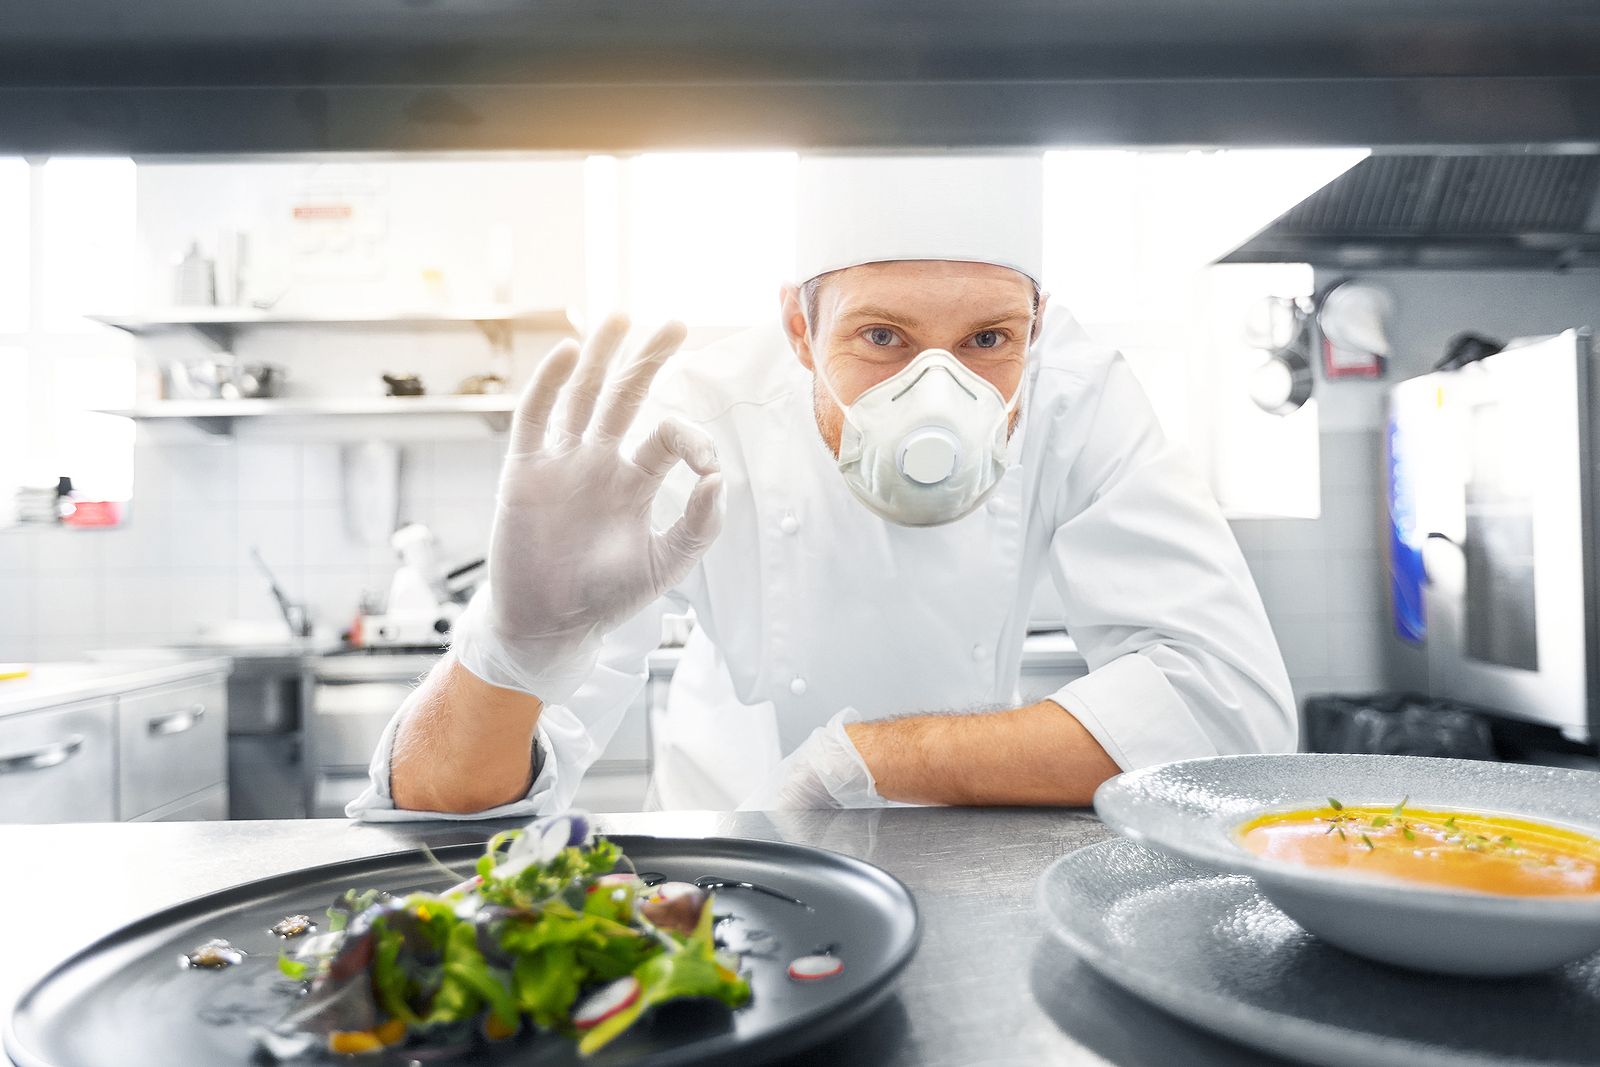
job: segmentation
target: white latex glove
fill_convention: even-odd
[[[649,339],[626,365],[608,375],[608,368],[628,329],[628,320],[618,314],[605,320],[580,352],[575,341],[562,342],[544,360],[517,407],[501,477],[488,562],[488,579],[455,625],[453,647],[459,663],[493,685],[524,691],[552,704],[567,701],[592,671],[601,638],[683,580],[720,531],[722,510],[720,469],[712,440],[701,431],[670,417],[657,426],[629,459],[618,445],[630,428],[658,370],[684,340],[684,326],[670,322]],[[651,528],[652,505],[663,478],[681,460],[701,477],[689,495],[684,515],[664,532]],[[557,424],[549,425],[559,396],[564,402]]]
[[[778,765],[770,778],[739,805],[738,810],[774,810],[888,806],[892,804],[877,791],[872,774],[848,735],[845,725],[862,720],[854,708],[847,708],[813,731],[801,745]]]

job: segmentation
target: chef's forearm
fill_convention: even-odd
[[[1098,785],[1121,769],[1078,721],[1055,702],[1045,701],[1025,707],[993,713],[960,715],[938,714],[852,724],[845,728],[874,777],[878,791],[889,799],[911,802],[962,805],[1088,805]]]
[[[531,786],[535,732],[542,703],[535,696],[485,683],[447,655],[437,664],[410,699],[396,735],[390,766],[390,790],[396,808],[466,815],[518,800]]]

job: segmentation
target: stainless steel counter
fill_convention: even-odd
[[[226,674],[231,668],[231,659],[219,656],[177,658],[156,654],[126,660],[51,662],[34,664],[28,677],[0,681],[0,717],[54,706],[217,674]]]
[[[1033,905],[1038,876],[1055,857],[1110,835],[1090,813],[1074,810],[897,809],[881,811],[777,813],[663,813],[605,816],[603,830],[664,836],[727,836],[808,843],[871,861],[902,879],[915,894],[925,923],[921,948],[886,1005],[842,1037],[790,1063],[917,1065],[928,1067],[1029,1067],[1042,1064],[1207,1065],[1281,1063],[1174,1021],[1100,980],[1046,933]],[[51,921],[9,923],[5,964],[0,967],[0,1009],[8,1013],[18,994],[50,964],[94,938],[155,909],[225,886],[310,865],[410,848],[419,839],[437,845],[482,838],[505,823],[380,827],[323,821],[0,827],[0,915],[47,915]],[[90,858],[98,879],[58,876],[70,857],[76,871]],[[70,915],[83,925],[62,925]]]

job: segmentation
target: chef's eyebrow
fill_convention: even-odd
[[[1020,320],[1029,319],[1031,312],[1019,309],[999,316],[980,321],[966,328],[966,333],[976,333]]]
[[[847,310],[843,318],[847,322],[863,319],[879,320],[914,330],[920,328],[920,323],[915,319],[888,309],[876,306],[864,306]],[[1026,320],[1031,312],[1020,308],[998,315],[979,320],[967,327],[965,332],[970,333],[978,332],[1018,320]]]
[[[847,321],[859,319],[876,319],[915,330],[920,327],[920,323],[913,318],[878,306],[863,306],[847,310],[843,318]]]

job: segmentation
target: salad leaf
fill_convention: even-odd
[[[552,1029],[567,1029],[571,1009],[580,991],[580,972],[577,966],[577,951],[572,944],[548,944],[536,952],[519,956],[513,965],[517,1005],[539,1026]]]
[[[311,976],[314,967],[312,963],[294,959],[286,953],[281,953],[278,958],[277,963],[279,971],[284,975],[294,980],[303,980]]]
[[[749,983],[718,958],[713,935],[714,921],[712,899],[708,896],[695,930],[676,951],[667,951],[643,961],[633,972],[641,987],[640,996],[632,1005],[595,1026],[579,1042],[580,1055],[589,1055],[603,1047],[628,1029],[651,1007],[670,1000],[690,998],[712,998],[735,1008],[748,1002],[750,995]]]
[[[636,1002],[584,1035],[578,1048],[585,1055],[613,1040],[654,1005],[680,998],[711,998],[735,1007],[749,1001],[749,985],[737,974],[738,957],[716,951],[709,894],[690,934],[660,929],[641,914],[638,880],[612,874],[627,862],[615,842],[592,838],[587,818],[567,814],[492,836],[476,866],[480,879],[446,895],[415,892],[401,899],[376,890],[344,892],[328,910],[327,944],[316,952],[281,956],[278,968],[289,978],[312,981],[313,993],[341,965],[339,989],[359,994],[370,1018],[357,1024],[350,1040],[386,1048],[416,1031],[481,1022],[491,1038],[514,1034],[526,1019],[544,1029],[573,1034],[573,1008],[585,993],[632,974],[641,989]],[[328,1011],[313,1004],[313,1011],[286,1015],[281,1032],[317,1032]]]

